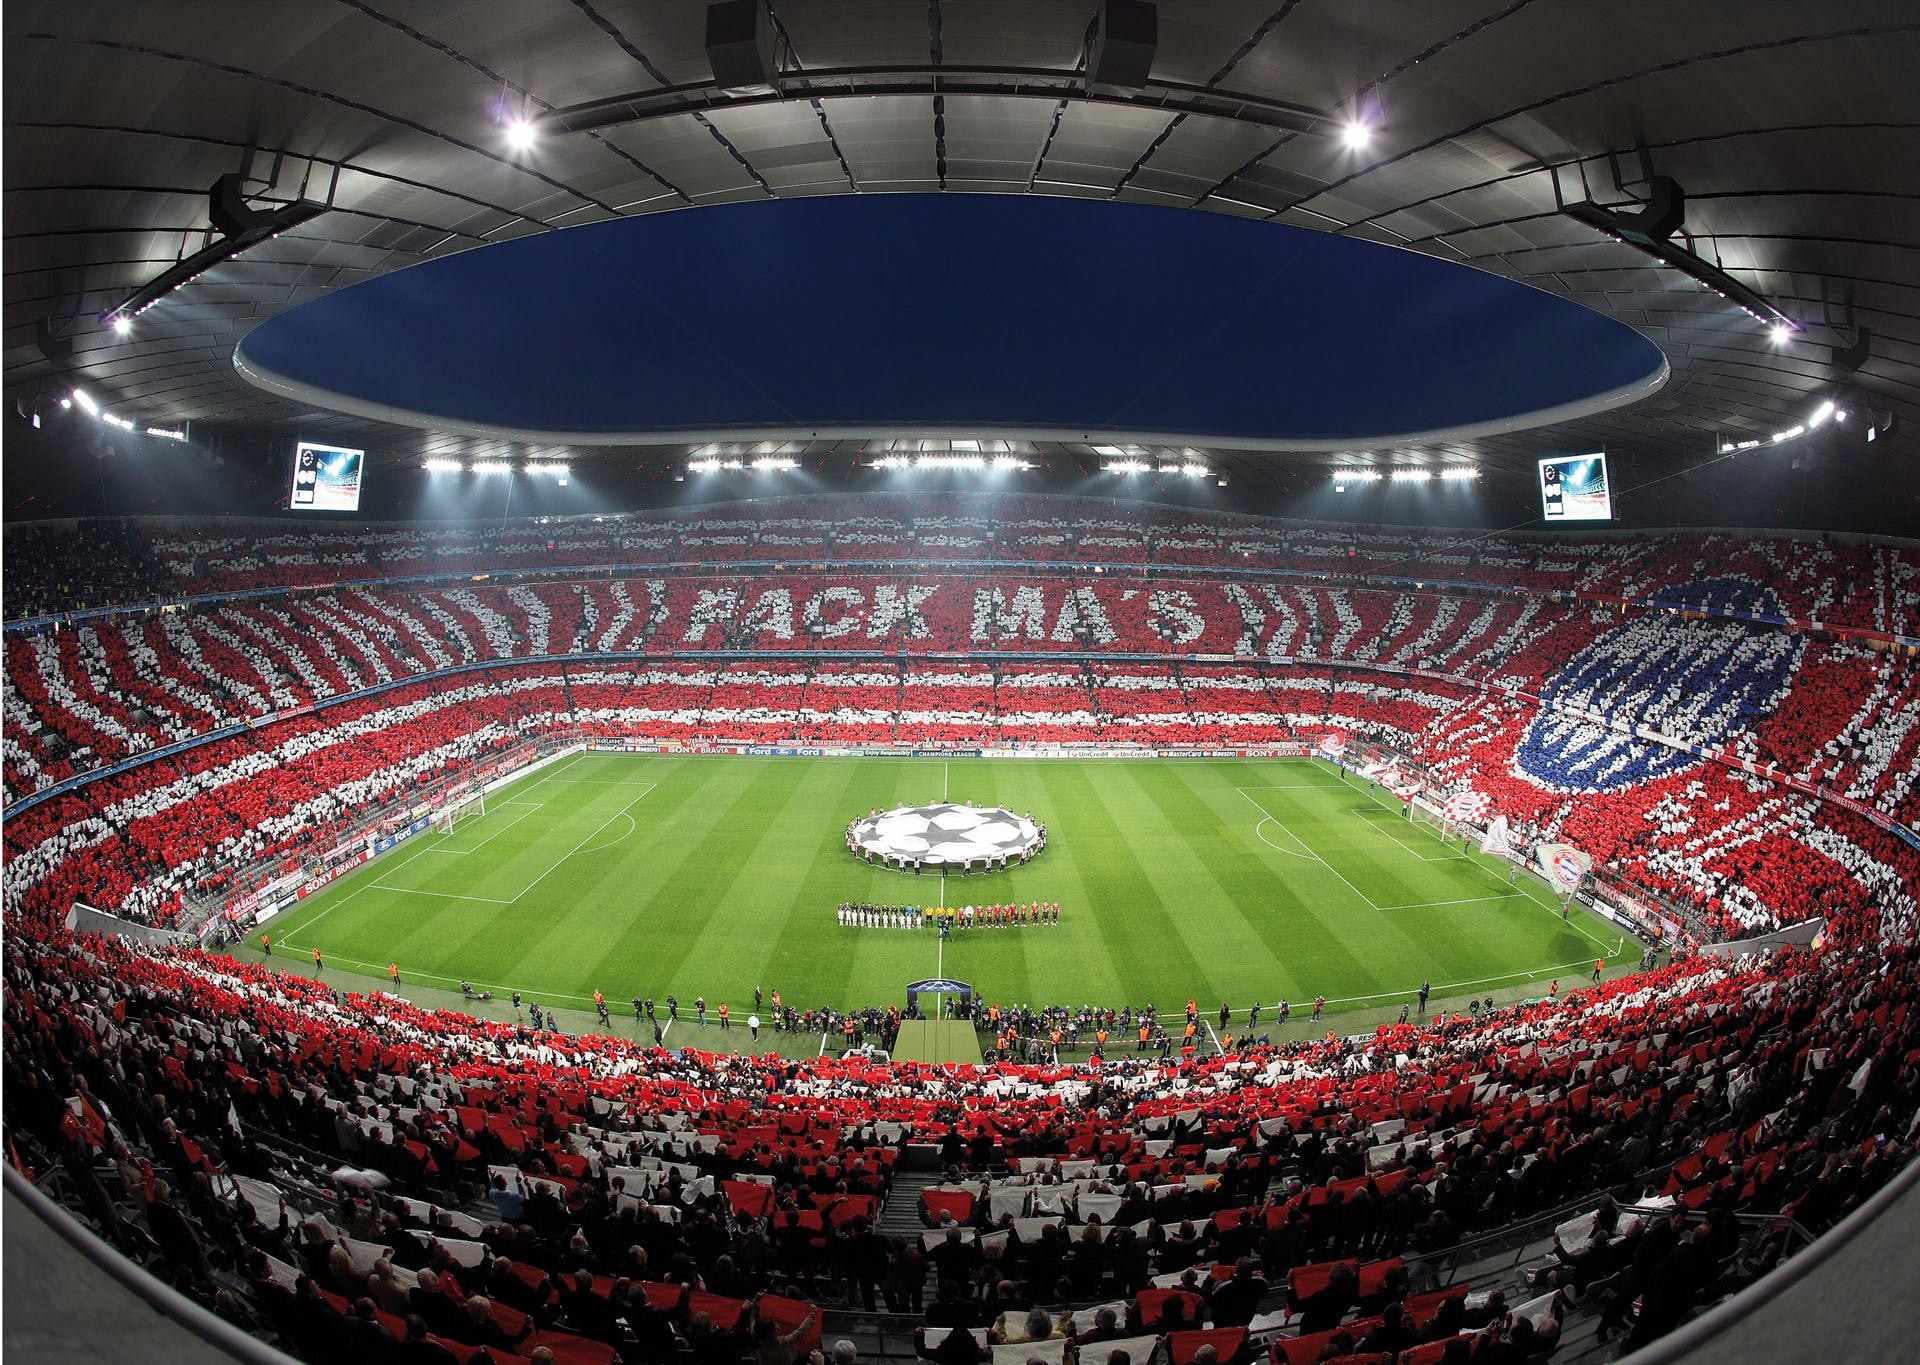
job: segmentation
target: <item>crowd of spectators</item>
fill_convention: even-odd
[[[875,498],[856,510],[799,499],[654,517],[447,528],[88,524],[8,534],[9,618],[224,589],[359,584],[19,633],[6,640],[4,767],[9,801],[121,760],[147,760],[7,812],[5,1117],[10,1148],[121,1247],[229,1317],[313,1360],[735,1360],[781,1365],[822,1343],[819,1304],[921,1314],[923,1352],[950,1365],[1023,1341],[1167,1342],[1174,1365],[1245,1356],[1254,1324],[1285,1365],[1352,1351],[1427,1365],[1472,1332],[1477,1361],[1546,1355],[1571,1309],[1639,1343],[1768,1267],[1781,1246],[1738,1235],[1733,1211],[1782,1212],[1817,1230],[1855,1206],[1911,1154],[1916,1108],[1915,849],[1868,815],[1910,824],[1920,807],[1920,695],[1911,658],[1727,613],[1913,632],[1920,572],[1895,548],[1727,535],[1479,540],[1274,523],[1084,500]],[[1423,765],[1434,796],[1474,791],[1521,842],[1568,841],[1616,877],[1737,937],[1820,916],[1822,947],[1730,962],[1700,958],[1538,1003],[1275,1048],[1249,1028],[1228,1048],[1179,1047],[1159,1018],[1043,1010],[991,1021],[993,1068],[720,1056],[485,1023],[382,996],[352,997],[210,954],[72,936],[58,922],[75,900],[156,926],[408,820],[417,801],[544,736],[790,744],[1234,746],[1314,742],[1330,732],[1379,740]],[[1427,1293],[1435,1265],[1465,1238],[1615,1190],[1562,1231],[1533,1306]],[[927,1238],[882,1238],[876,1225],[905,1143],[936,1143],[948,1176],[923,1202]],[[394,574],[657,564],[662,568],[569,580],[373,586]],[[786,1008],[772,1026],[887,1032],[888,1016]],[[1104,1033],[1101,1066],[1061,1064],[1054,1041]],[[1620,606],[1636,594],[1709,616],[1683,619]],[[1447,591],[1362,582],[1365,574],[1450,580]],[[837,563],[732,575],[690,565]],[[712,651],[812,653],[810,659],[716,659]],[[954,568],[877,569],[904,557]]]
[[[37,923],[10,937],[6,968],[5,1119],[11,1154],[121,1248],[234,1321],[310,1358],[440,1359],[401,1343],[430,1339],[456,1360],[730,1360],[821,1343],[822,1314],[885,1307],[920,1317],[922,1349],[939,1361],[1039,1338],[1202,1346],[1231,1363],[1260,1345],[1288,1362],[1361,1349],[1437,1361],[1456,1337],[1478,1350],[1537,1336],[1547,1349],[1572,1314],[1640,1345],[1775,1262],[1781,1229],[1744,1237],[1733,1213],[1783,1213],[1814,1232],[1833,1225],[1910,1159],[1920,1107],[1920,1030],[1911,934],[1865,918],[1839,920],[1819,952],[1693,960],[1532,1004],[1182,1062],[1120,1055],[1099,1068],[1005,1063],[987,1068],[669,1052],[606,1036],[571,1038],[421,1008],[387,995],[357,996],[194,950],[141,948]],[[1573,1205],[1527,1277],[1542,1293],[1524,1305],[1434,1280],[1456,1246]],[[923,1236],[883,1238],[877,1226],[908,1144],[933,1144],[946,1175],[920,1195]]]
[[[1329,731],[1372,737],[1425,764],[1436,795],[1470,790],[1510,821],[1519,845],[1563,839],[1656,898],[1694,909],[1724,933],[1739,937],[1859,904],[1911,905],[1915,850],[1853,810],[1779,781],[1695,756],[1676,764],[1674,749],[1493,690],[1352,666],[863,662],[837,665],[772,661],[531,664],[454,674],[349,696],[338,703],[232,733],[77,787],[12,814],[5,824],[8,906],[83,901],[102,909],[164,924],[184,902],[240,887],[239,877],[312,862],[360,825],[369,809],[389,806],[488,755],[542,733],[720,744],[1129,744],[1215,748],[1314,742]],[[1606,780],[1581,786],[1599,751],[1609,753]],[[1684,724],[1684,703],[1665,713]]]
[[[1781,611],[1796,618],[1913,636],[1920,616],[1920,564],[1903,548],[1808,537],[1686,532],[1628,535],[1487,536],[1389,527],[1302,523],[1125,501],[1007,494],[925,495],[871,493],[774,498],[639,514],[495,522],[323,525],[303,521],[91,522],[24,527],[10,534],[6,617],[13,620],[111,604],[142,605],[203,593],[350,583],[383,578],[508,570],[545,573],[640,565],[914,563],[1131,565],[1218,570],[1269,569],[1340,581],[1367,575],[1541,592],[1573,592],[1609,600],[1638,595],[1678,605],[1708,605],[1695,583],[1723,577],[1771,585]]]

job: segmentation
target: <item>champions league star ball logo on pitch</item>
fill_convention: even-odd
[[[1587,715],[1644,717],[1649,729],[1709,750],[1723,744],[1770,710],[1796,669],[1803,641],[1786,631],[1753,629],[1732,620],[1684,618],[1673,613],[1643,613],[1632,617],[1574,655],[1542,686],[1542,707],[1513,749],[1512,771],[1542,787],[1556,791],[1611,792],[1664,778],[1701,762],[1701,755],[1611,728]],[[1770,590],[1750,580],[1727,577],[1657,591],[1660,602],[1686,609],[1777,615],[1781,609]]]
[[[972,862],[986,865],[1003,858],[1012,863],[1039,847],[1042,838],[1037,822],[1003,808],[936,803],[923,806],[901,807],[857,820],[848,829],[849,842],[856,852],[896,862],[919,863],[929,868],[962,867]]]

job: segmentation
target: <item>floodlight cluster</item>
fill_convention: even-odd
[[[1436,480],[1447,483],[1465,483],[1478,480],[1483,472],[1476,465],[1447,465],[1436,468],[1421,466],[1401,466],[1383,470],[1377,467],[1340,467],[1333,470],[1331,476],[1335,492],[1344,492],[1350,486],[1370,485],[1386,479],[1395,484],[1425,484]]]
[[[1193,478],[1207,477],[1211,472],[1209,467],[1192,459],[1181,463],[1156,463],[1150,460],[1133,457],[1103,460],[1101,468],[1103,473],[1116,473],[1125,476],[1140,474],[1157,474]]]
[[[1830,421],[1843,425],[1849,418],[1849,411],[1838,406],[1835,401],[1828,399],[1821,402],[1804,421],[1774,432],[1768,438],[1754,437],[1737,440],[1723,440],[1718,443],[1718,453],[1725,455],[1753,449],[1766,444],[1778,445],[1802,436]],[[1868,441],[1874,439],[1876,432],[1870,427],[1867,434]]]
[[[422,469],[429,473],[457,473],[464,472],[486,476],[506,475],[514,472],[513,461],[497,458],[481,459],[468,462],[446,457],[428,457],[422,460]],[[549,460],[530,460],[521,466],[519,472],[528,476],[553,477],[565,483],[570,475],[570,465],[567,461]]]
[[[1012,472],[1033,469],[1033,462],[1012,454],[987,455],[963,452],[959,453],[927,452],[914,455],[891,453],[877,457],[868,463],[871,468],[882,470],[938,469],[945,470]],[[956,447],[973,444],[956,442]]]
[[[190,438],[186,427],[172,428],[140,424],[120,414],[102,408],[92,396],[80,388],[76,388],[59,397],[59,406],[64,411],[69,411],[76,405],[89,416],[122,431],[139,432],[151,437],[184,443]],[[34,425],[40,424],[37,411],[34,416]]]

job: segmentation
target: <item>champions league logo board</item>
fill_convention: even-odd
[[[1612,792],[1670,776],[1702,761],[1698,753],[1642,739],[1566,712],[1647,714],[1652,730],[1681,735],[1702,748],[1716,748],[1768,712],[1794,672],[1803,642],[1787,632],[1751,630],[1736,623],[1664,616],[1636,617],[1577,652],[1542,685],[1543,705],[1515,746],[1511,770],[1540,786],[1556,791]],[[1663,602],[1766,614],[1781,610],[1769,589],[1749,580],[1723,577],[1660,592]]]
[[[977,807],[947,803],[935,803],[922,806],[900,807],[856,820],[847,830],[855,852],[897,862],[903,860],[936,869],[1006,859],[1011,862],[1038,849],[1042,840],[1037,822],[1000,807]]]

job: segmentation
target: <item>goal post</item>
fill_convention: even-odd
[[[458,824],[485,814],[485,791],[471,793],[463,792],[452,795],[432,818],[431,827],[435,833],[450,834]]]

